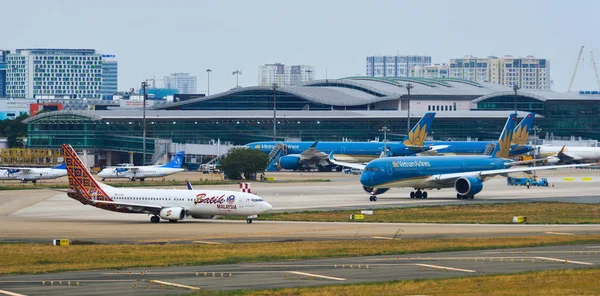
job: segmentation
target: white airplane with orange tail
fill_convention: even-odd
[[[247,216],[247,223],[252,223],[252,219],[257,218],[259,214],[269,211],[273,207],[260,197],[250,193],[234,191],[206,190],[151,189],[131,188],[117,188],[101,183],[93,178],[72,147],[66,143],[62,145],[64,151],[65,161],[70,186],[68,196],[84,204],[111,211],[126,213],[148,214],[152,215],[150,221],[157,224],[162,219],[174,222],[182,220],[187,216],[200,219],[210,219],[216,216]]]

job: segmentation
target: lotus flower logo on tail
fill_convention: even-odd
[[[410,131],[408,135],[408,139],[403,142],[405,145],[410,146],[423,146],[425,140],[427,136],[427,124],[423,125],[424,126],[417,125],[414,129]]]
[[[519,126],[515,129],[515,133],[513,134],[512,143],[520,145],[526,145],[529,133],[528,132],[528,126],[526,125],[524,126]]]
[[[499,149],[497,151],[495,155],[495,157],[508,158],[510,153],[511,139],[512,133],[508,131],[506,136],[498,140]]]

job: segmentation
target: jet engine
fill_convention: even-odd
[[[465,196],[473,196],[478,193],[483,189],[483,182],[477,177],[468,176],[466,177],[461,177],[455,181],[455,188],[458,194]]]
[[[549,157],[548,157],[546,161],[547,161],[548,164],[556,164],[560,162],[560,158],[553,156]]]
[[[183,208],[179,207],[172,207],[168,208],[162,208],[159,214],[159,217],[166,220],[174,221],[181,220],[185,218],[185,211]]]
[[[284,156],[280,157],[278,163],[280,168],[292,170],[300,169],[302,167],[300,163],[301,162],[300,157],[291,155],[286,155],[288,156]]]
[[[363,186],[364,191],[370,194],[374,192],[375,195],[379,195],[384,193],[388,191],[390,189],[388,188],[379,188],[375,189],[371,187],[369,187]]]

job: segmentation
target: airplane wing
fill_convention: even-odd
[[[366,166],[366,165],[358,163],[350,163],[342,162],[335,160],[333,156],[333,151],[329,156],[328,161],[336,165],[352,168],[363,170]]]
[[[458,173],[445,174],[433,175],[428,177],[427,181],[435,183],[446,183],[453,182],[459,178],[468,176],[477,177],[483,181],[485,179],[497,175],[501,175],[519,172],[524,172],[542,170],[557,169],[562,168],[583,167],[588,166],[599,165],[596,163],[591,163],[589,164],[579,164],[565,165],[549,166],[531,167],[513,168],[493,170],[483,171],[477,171]]]
[[[582,160],[583,158],[580,156],[570,153],[566,152],[566,146],[563,146],[561,150],[558,152],[557,156],[560,160],[561,162],[565,162]]]
[[[302,160],[307,160],[312,159],[317,157],[326,158],[327,154],[317,149],[316,146],[318,143],[318,141],[316,141],[307,149],[301,152],[299,155]]]
[[[163,206],[142,204],[118,202],[112,201],[96,200],[90,199],[91,202],[96,204],[100,204],[113,205],[119,208],[124,208],[130,211],[148,213],[156,214],[160,212],[160,210],[164,207],[161,207]]]
[[[437,150],[445,149],[446,148],[450,147],[450,145],[432,145],[434,146],[429,146],[430,148],[430,150],[425,151],[417,153],[418,156],[435,156],[444,155],[443,153],[439,153]]]

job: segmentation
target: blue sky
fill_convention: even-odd
[[[141,80],[154,77],[159,78],[174,72],[188,72],[198,76],[198,92],[206,91],[206,69],[211,68],[211,93],[224,91],[236,86],[232,71],[238,69],[244,73],[240,77],[240,86],[257,85],[259,65],[267,63],[306,64],[316,66],[316,78],[325,78],[325,72],[331,78],[365,73],[365,56],[373,55],[416,54],[431,55],[434,63],[448,63],[449,59],[471,55],[480,57],[505,55],[522,56],[532,55],[549,59],[551,64],[551,76],[556,91],[567,91],[579,49],[585,44],[584,58],[573,89],[598,89],[588,53],[592,49],[600,60],[600,42],[597,37],[600,20],[594,13],[600,10],[600,1],[539,1],[535,0],[477,1],[463,0],[441,1],[311,1],[191,1],[178,0],[162,1],[138,1],[18,0],[0,0],[3,28],[0,34],[0,48],[13,50],[17,48],[93,48],[105,53],[115,54],[119,62],[119,89],[139,88]]]

